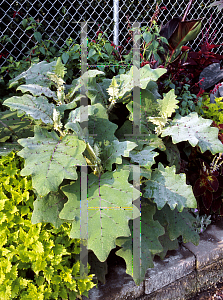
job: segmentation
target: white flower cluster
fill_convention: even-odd
[[[218,162],[221,157],[222,153],[219,153],[219,157],[217,159],[216,156],[214,158],[211,164],[210,163],[211,169],[211,173],[212,173],[217,170],[218,170],[221,165],[223,162],[223,161],[217,165]],[[206,168],[205,165],[204,167]],[[216,162],[215,160],[216,158]]]

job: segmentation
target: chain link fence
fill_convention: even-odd
[[[6,0],[2,0],[0,8],[0,67],[6,63],[6,59],[11,56],[16,60],[21,60],[34,45],[35,47],[35,42],[32,38],[33,32],[25,30],[23,20],[32,17],[37,22],[37,30],[41,32],[43,39],[48,39],[53,41],[58,47],[62,47],[68,38],[71,38],[80,44],[81,22],[85,21],[89,22],[88,29],[88,34],[89,40],[94,39],[98,30],[99,29],[106,33],[111,42],[115,39],[114,34],[114,18],[118,19],[119,31],[119,44],[125,47],[126,37],[128,33],[127,24],[127,16],[131,23],[136,22],[140,22],[141,26],[145,26],[149,24],[156,7],[156,1],[135,0],[129,1],[118,1],[118,13],[113,14],[115,1],[110,0],[74,1],[68,0],[63,2],[58,0],[50,1],[39,0],[33,1],[26,0],[20,1]],[[205,34],[209,25],[210,19],[212,14],[209,35],[215,34],[215,44],[223,43],[222,35],[223,27],[221,16],[221,12],[218,12],[216,7],[207,8],[209,4],[213,3],[213,0],[195,0],[186,19],[194,19],[203,18],[202,28]],[[163,0],[158,6],[167,8],[161,10],[158,17],[158,24],[164,24],[173,17],[182,16],[187,6],[189,0],[180,1],[178,0]],[[202,32],[198,37],[190,43],[191,48],[197,51],[202,38]],[[215,51],[220,54],[222,47],[220,47]],[[38,26],[39,22],[43,26]]]

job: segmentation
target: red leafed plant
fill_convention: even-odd
[[[212,126],[217,127],[219,130],[218,137],[219,139],[222,143],[223,145],[223,124],[218,124],[218,125],[214,122],[216,121],[213,121]]]
[[[218,158],[215,157],[210,165],[205,161],[199,157],[200,166],[199,173],[193,175],[197,178],[193,186],[193,192],[198,202],[200,211],[206,214],[214,213],[218,213],[223,216],[223,203],[222,199],[223,187],[223,170],[222,166],[223,161],[217,165],[218,162],[222,154],[220,153]]]
[[[207,28],[205,36],[202,31],[203,38],[201,42],[199,51],[194,51],[190,50],[184,46],[181,48],[181,52],[179,56],[172,63],[168,64],[167,69],[169,71],[160,78],[161,81],[166,78],[171,74],[171,79],[176,82],[178,82],[181,86],[186,83],[191,85],[190,91],[191,93],[198,94],[200,89],[197,83],[199,81],[199,77],[202,71],[208,66],[214,63],[219,63],[223,59],[223,55],[215,54],[217,53],[212,52],[214,48],[219,48],[222,44],[216,45],[214,43],[215,37],[215,33],[210,36],[209,34],[211,22],[211,17],[208,30]]]

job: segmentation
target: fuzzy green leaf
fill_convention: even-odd
[[[131,121],[127,120],[126,120],[122,127],[115,132],[115,136],[120,140],[118,141],[126,141],[126,140],[134,142],[138,144],[138,146],[137,150],[142,150],[144,144],[155,148],[159,148],[160,150],[164,151],[166,148],[161,138],[157,137],[157,135],[150,133],[145,134],[138,137],[137,135],[135,136],[124,136],[127,134],[132,134],[133,132],[133,125]]]
[[[148,116],[150,116],[158,114],[157,108],[158,106],[157,100],[155,95],[150,90],[146,89],[142,90],[140,92],[141,99],[140,104],[141,105],[137,108],[140,110],[141,120],[141,129],[143,124],[149,123],[147,121]],[[126,106],[127,108],[130,112],[129,120],[133,121],[133,105],[132,94],[131,96],[131,100]],[[134,109],[135,111],[135,106]]]
[[[120,90],[119,97],[123,97],[126,93],[127,92],[132,90],[134,86],[137,86],[145,90],[147,86],[150,81],[155,81],[160,77],[167,72],[167,70],[162,68],[156,69],[151,69],[149,65],[145,65],[145,66],[139,69],[135,66],[132,66],[130,70],[127,74],[122,74],[120,75],[121,85]],[[135,80],[133,82],[133,75]],[[117,79],[120,76],[116,76]]]
[[[117,140],[117,139],[114,134],[118,126],[108,120],[108,116],[106,112],[106,110],[100,103],[96,103],[98,104],[86,106],[86,110],[89,117],[88,126],[89,134],[95,135],[94,137],[94,141],[99,144],[100,147],[104,148],[109,145],[112,141]],[[74,132],[77,128],[77,126],[73,126],[72,123],[80,122],[80,116],[81,112],[80,107],[78,107],[70,113],[68,120],[68,122],[65,126],[66,128],[70,128],[74,130]]]
[[[151,150],[154,150],[155,148],[156,147],[146,146],[140,151],[134,150],[132,150],[129,156],[131,158],[131,162],[136,162],[140,165],[143,166],[147,166],[152,167],[153,164],[155,164],[154,156],[155,157],[159,155],[159,153]]]
[[[74,79],[70,88],[69,92],[67,96],[67,98],[72,98],[76,91],[77,93],[82,86],[82,94],[85,90],[85,93],[88,89],[89,78],[95,77],[100,74],[104,75],[104,72],[97,70],[89,70],[82,75],[82,76],[77,79]]]
[[[88,177],[88,243],[87,248],[93,251],[100,261],[104,262],[112,249],[115,248],[115,241],[118,236],[130,236],[130,232],[128,222],[133,216],[133,210],[137,217],[141,214],[136,207],[131,202],[137,198],[134,187],[128,182],[129,170],[119,170],[121,171],[107,172],[102,174],[100,178],[91,173]],[[62,219],[73,220],[70,236],[72,238],[80,238],[80,207],[81,203],[80,198],[80,177],[76,182],[61,188],[64,193],[68,198],[68,201],[65,205],[59,216]]]
[[[65,73],[67,69],[66,68],[62,62],[61,57],[58,57],[55,67],[53,68],[53,72],[58,76],[63,79],[65,75]]]
[[[37,199],[33,202],[34,208],[31,220],[32,224],[43,223],[43,222],[50,223],[57,228],[59,228],[64,221],[59,218],[59,214],[67,200],[67,198],[59,191],[57,192],[50,192],[49,194],[44,197],[37,197]]]
[[[171,210],[169,206],[166,204],[161,210],[156,212],[154,219],[158,220],[162,225],[164,221],[167,225],[167,231],[169,235],[170,240],[172,241],[176,239],[180,236],[182,235],[183,241],[184,243],[191,242],[195,245],[197,246],[199,243],[199,234],[198,234],[193,226],[193,224],[196,220],[192,215],[191,213],[184,209],[181,213],[177,209]]]
[[[157,100],[159,109],[159,115],[157,115],[154,117],[149,116],[147,119],[154,124],[158,126],[156,128],[155,130],[158,136],[161,133],[163,128],[166,124],[168,120],[168,116],[169,118],[175,110],[176,109],[179,107],[176,105],[179,101],[177,100],[173,89],[166,94],[164,94],[164,99],[159,99]]]
[[[112,171],[112,164],[114,163],[118,164],[122,164],[122,160],[121,155],[125,157],[129,157],[129,152],[136,147],[137,147],[137,144],[133,142],[128,141],[120,142],[116,140],[111,143],[112,144],[107,146],[100,157],[101,160],[104,167],[105,168],[110,171]]]
[[[53,99],[57,100],[57,97],[55,92],[50,90],[48,87],[43,87],[37,84],[28,84],[26,85],[21,85],[16,89],[19,90],[23,93],[28,92],[29,92],[34,96],[39,96],[43,94],[47,97],[51,98],[55,98]]]
[[[176,96],[174,92],[174,89],[171,89],[166,95],[165,93],[163,99],[158,99],[157,101],[159,104],[159,108],[161,116],[165,116],[166,118],[171,117],[172,113],[174,113],[176,109],[178,109],[179,108],[177,104],[178,102],[179,104],[179,100],[176,100]]]
[[[116,239],[116,245],[124,248],[117,251],[116,254],[121,257],[125,260],[127,266],[126,273],[132,276],[136,284],[139,285],[144,280],[145,274],[148,268],[154,268],[153,259],[153,255],[163,251],[162,245],[160,243],[158,237],[164,234],[165,232],[164,228],[160,225],[158,221],[154,221],[153,216],[156,210],[154,206],[150,205],[145,206],[141,206],[141,246],[139,240],[139,246],[137,246],[142,248],[141,255],[141,273],[139,267],[134,270],[132,275],[132,258],[134,254],[132,248],[132,244],[133,234],[129,237],[120,237]],[[134,221],[130,220],[130,228],[132,233],[133,226],[133,222]]]
[[[170,135],[174,144],[184,141],[188,141],[194,148],[197,144],[200,148],[202,153],[208,150],[213,154],[219,153],[223,152],[223,145],[218,138],[218,128],[210,127],[213,121],[208,119],[201,118],[196,112],[193,112],[188,115],[183,117],[177,114],[173,120],[170,125],[163,129],[161,136],[163,137]]]
[[[16,96],[15,96],[8,99],[4,101],[4,105],[8,106],[11,110],[15,110],[19,111],[17,113],[19,117],[23,116],[25,114],[31,117],[36,120],[41,120],[46,124],[53,124],[53,108],[56,106],[53,104],[48,102],[47,98],[43,97],[45,96],[35,97],[31,96],[31,95],[26,94],[20,97]]]
[[[98,83],[97,84],[96,79],[95,77],[91,77],[90,79],[89,77],[88,88],[88,89],[86,93],[87,97],[91,100],[91,104],[93,105],[97,103],[100,103],[105,107],[107,104],[109,96],[107,90],[109,87],[111,83],[111,79],[105,78],[104,78],[102,82]]]
[[[18,139],[19,138],[24,138],[29,136],[33,134],[33,127],[34,126],[30,125],[30,120],[25,118],[22,118],[17,116],[17,112],[13,112],[6,110],[8,111],[0,112],[0,142],[4,142],[7,141],[12,135],[12,137],[14,141]]]
[[[86,162],[82,154],[86,147],[84,142],[79,140],[76,136],[65,136],[61,140],[55,131],[49,132],[46,129],[36,126],[34,128],[34,137],[25,139],[18,140],[19,144],[25,148],[17,154],[25,158],[25,166],[21,172],[21,176],[32,175],[33,186],[37,191],[40,196],[45,196],[51,191],[57,191],[59,185],[60,185],[64,178],[77,180],[76,165],[86,165]]]
[[[159,210],[163,208],[166,203],[169,205],[172,210],[176,207],[181,212],[184,207],[193,208],[197,208],[197,203],[192,190],[192,187],[186,184],[186,174],[175,174],[175,166],[163,168],[165,167],[159,161],[158,168],[152,174],[150,179],[145,184],[145,191],[143,195],[146,198],[153,198],[155,203],[156,203]]]
[[[42,62],[32,65],[27,71],[23,72],[19,75],[17,76],[13,79],[9,81],[9,88],[13,87],[14,85],[18,85],[20,79],[24,78],[26,82],[26,84],[37,84],[41,86],[48,87],[50,86],[51,82],[47,76],[47,72],[51,72],[53,71],[53,67],[56,65],[56,61],[49,63],[42,61]]]
[[[165,230],[165,234],[159,237],[159,240],[163,248],[163,251],[159,253],[155,254],[158,255],[162,260],[164,259],[166,255],[168,250],[174,250],[178,249],[179,245],[179,243],[177,239],[171,240],[170,239],[166,227]]]

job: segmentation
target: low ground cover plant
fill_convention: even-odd
[[[32,190],[32,181],[30,177],[23,177],[19,174],[24,162],[22,158],[12,152],[5,156],[0,156],[0,237],[0,251],[1,255],[0,264],[0,298],[5,300],[12,299],[17,299],[21,300],[30,299],[76,299],[82,295],[88,296],[88,291],[95,285],[92,281],[92,274],[85,279],[76,279],[80,274],[80,262],[77,257],[80,252],[80,240],[69,238],[70,225],[66,223],[61,224],[49,223],[33,225],[31,221],[33,209],[33,203],[36,197]],[[57,225],[57,230],[53,225]]]

